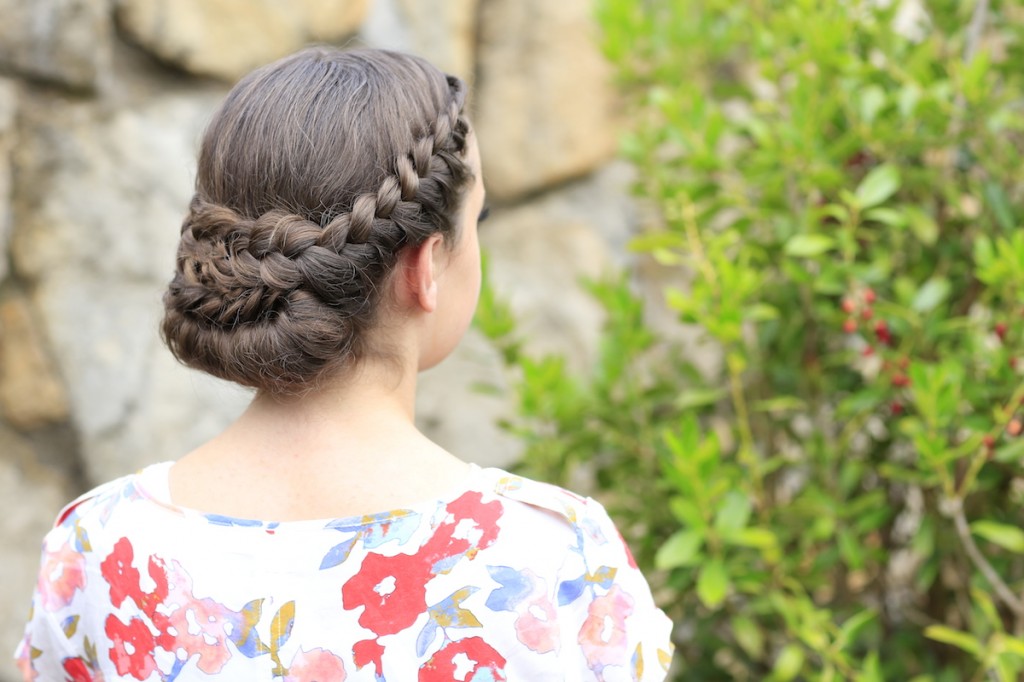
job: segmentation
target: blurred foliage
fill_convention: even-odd
[[[1024,6],[1014,2],[925,1],[917,18],[898,2],[858,0],[597,0],[606,54],[615,66],[630,114],[622,152],[638,169],[637,193],[660,217],[633,241],[633,249],[678,273],[664,300],[682,328],[697,329],[720,360],[696,368],[683,350],[653,334],[627,279],[589,286],[609,312],[600,355],[590,372],[577,377],[560,357],[534,358],[523,352],[507,308],[485,295],[477,324],[501,346],[514,378],[519,412],[508,426],[526,444],[525,472],[593,494],[615,515],[676,629],[678,680],[1017,681],[1024,672],[1024,439],[1020,435],[1024,389]]]

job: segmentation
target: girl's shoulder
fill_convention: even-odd
[[[495,469],[483,470],[493,478],[495,494],[514,505],[522,507],[527,525],[523,530],[531,542],[544,542],[539,531],[545,528],[551,531],[557,543],[586,558],[603,562],[610,566],[621,565],[635,570],[637,566],[619,531],[602,504],[590,497],[584,497],[555,485],[534,480]],[[542,525],[537,522],[538,517],[548,521]],[[514,513],[508,527],[515,519]]]

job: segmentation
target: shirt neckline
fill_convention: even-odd
[[[263,519],[252,519],[205,512],[194,508],[177,505],[170,499],[169,484],[169,472],[174,461],[164,461],[146,467],[132,476],[129,483],[140,498],[162,510],[184,518],[202,522],[211,526],[259,529],[271,534],[284,531],[335,529],[340,531],[353,530],[378,525],[417,514],[432,514],[440,507],[448,504],[469,491],[483,491],[492,489],[493,485],[487,483],[485,473],[496,470],[481,467],[474,463],[468,463],[469,472],[460,483],[441,496],[417,502],[403,507],[360,515],[344,517],[275,521]]]

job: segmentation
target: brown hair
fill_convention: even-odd
[[[366,334],[374,322],[382,286],[403,247],[419,244],[436,231],[454,239],[457,216],[473,174],[465,159],[469,123],[462,113],[466,89],[459,79],[445,75],[422,59],[389,51],[310,48],[250,73],[233,88],[207,128],[200,150],[195,194],[181,230],[175,275],[164,297],[163,338],[178,361],[219,377],[275,393],[297,393],[332,370],[351,365],[367,354]]]

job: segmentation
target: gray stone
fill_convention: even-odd
[[[360,28],[359,35],[360,41],[368,47],[404,51],[411,51],[413,43],[412,36],[406,20],[397,4],[397,0],[374,0],[363,23]]]
[[[112,29],[108,0],[0,0],[0,65],[32,77],[60,83],[77,89],[93,89],[109,66]]]
[[[510,305],[519,322],[518,333],[525,339],[527,350],[535,354],[556,353],[566,355],[575,371],[583,371],[596,358],[599,332],[605,316],[601,307],[580,283],[584,278],[596,280],[614,273],[616,263],[609,243],[595,227],[615,213],[615,198],[602,196],[599,185],[592,180],[547,195],[529,204],[493,211],[492,216],[480,229],[480,243],[490,256],[490,280],[497,294]]]
[[[412,38],[410,47],[412,51],[426,58],[443,70],[469,81],[473,81],[476,34],[477,0],[399,0],[399,5]]]
[[[420,55],[444,71],[458,76],[469,82],[473,81],[475,74],[476,18],[478,0],[375,0],[360,31],[360,37],[365,44],[372,47],[405,51]]]
[[[480,5],[478,64],[474,121],[479,136],[489,191],[497,198],[510,199],[592,171],[613,156],[616,144],[616,129],[609,69],[595,45],[596,28],[592,19],[592,3],[585,0],[566,0],[559,2],[524,0],[517,2],[485,2]]]
[[[68,417],[68,403],[63,384],[55,373],[53,365],[46,353],[46,345],[26,302],[21,296],[10,295],[0,301],[0,414],[12,425],[21,430],[33,430],[50,424],[62,422]]]
[[[367,13],[368,0],[294,0],[288,3],[277,0],[118,0],[117,13],[119,24],[129,38],[161,59],[192,73],[234,80],[256,67],[286,55],[311,42],[336,42],[356,32]]]
[[[8,246],[11,224],[11,211],[10,206],[12,187],[12,171],[11,156],[15,140],[15,119],[17,103],[17,93],[14,81],[0,78],[0,282],[7,276],[9,267]]]
[[[179,226],[191,192],[196,140],[215,102],[207,95],[188,96],[168,94],[134,110],[121,109],[108,117],[93,104],[70,104],[35,113],[41,118],[29,124],[33,143],[22,148],[26,190],[15,203],[18,229],[12,242],[16,269],[31,287],[33,304],[67,385],[72,421],[80,436],[87,476],[93,483],[121,475],[151,462],[178,456],[229,422],[247,401],[244,395],[196,380],[195,373],[176,366],[157,338],[161,296],[172,271]]]
[[[14,675],[9,657],[20,640],[27,617],[32,593],[38,573],[42,538],[51,526],[59,510],[75,495],[66,473],[38,464],[40,458],[29,443],[0,423],[0,496],[5,502],[4,514],[0,518],[0,536],[4,544],[3,559],[0,563],[0,629],[0,647],[6,660],[0,671],[0,679],[10,680],[21,679]]]

